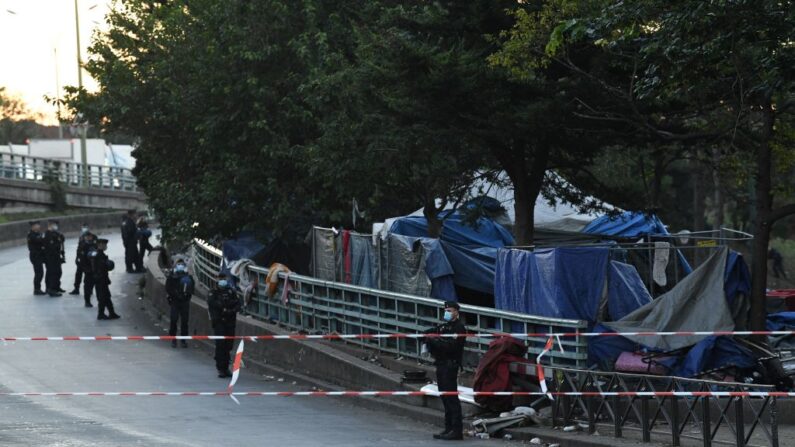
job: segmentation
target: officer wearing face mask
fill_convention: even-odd
[[[187,271],[186,264],[183,259],[178,259],[175,263],[173,270],[166,280],[166,286],[167,298],[171,308],[170,317],[170,324],[169,335],[173,336],[177,335],[177,324],[180,323],[180,335],[184,336],[188,335],[188,326],[191,297],[194,291],[194,280]],[[188,349],[188,345],[185,340],[181,340],[181,346]],[[172,347],[177,348],[177,340],[172,340]]]
[[[71,295],[80,295],[80,285],[83,280],[84,271],[83,266],[83,259],[86,249],[86,239],[90,239],[92,240],[96,237],[91,233],[90,233],[88,224],[83,223],[81,230],[81,235],[79,236],[75,259],[76,269],[74,281],[74,287],[70,294]]]
[[[27,241],[29,252],[29,258],[34,270],[34,277],[33,281],[34,289],[34,295],[44,295],[47,293],[41,290],[41,283],[44,276],[45,254],[45,235],[42,231],[40,222],[34,221],[30,223],[30,230],[27,237]]]
[[[465,341],[465,337],[450,338],[446,337],[426,337],[424,341],[433,357],[436,368],[438,391],[458,391],[457,377],[461,367]],[[445,431],[432,436],[436,439],[449,440],[463,440],[463,432],[462,411],[459,396],[454,396],[442,396],[441,398],[445,411]],[[431,334],[464,334],[468,331],[460,320],[459,315],[460,306],[457,302],[447,301],[444,305],[444,323],[425,332]]]
[[[239,298],[229,282],[226,275],[221,273],[215,286],[209,295],[208,304],[211,321],[215,335],[226,336],[235,336],[236,316],[241,307]],[[216,340],[215,360],[219,378],[232,377],[229,367],[234,340],[230,339]]]
[[[65,261],[64,237],[59,231],[58,221],[51,219],[48,223],[48,229],[45,234],[44,241],[45,248],[44,252],[45,256],[46,273],[45,280],[48,294],[52,297],[60,297],[65,290],[61,289],[62,265]]]

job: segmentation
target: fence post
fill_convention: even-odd
[[[587,399],[586,403],[588,415],[588,433],[593,435],[596,431],[596,426],[595,403],[596,397],[590,396],[585,398]]]
[[[770,415],[771,442],[772,447],[779,447],[779,442],[777,420],[777,397],[771,397],[769,413]]]
[[[704,447],[711,447],[711,429],[710,406],[710,398],[706,396],[702,397],[702,429],[703,443]]]
[[[614,437],[618,438],[622,438],[622,420],[621,397],[617,395],[612,398],[614,402],[613,406],[614,422]]]
[[[672,445],[676,447],[680,446],[679,425],[679,399],[675,395],[671,397],[671,417],[672,439]]]
[[[734,404],[735,410],[735,423],[736,443],[738,447],[745,447],[744,419],[744,414],[743,410],[744,399],[741,397],[736,397]]]
[[[649,418],[649,397],[645,396],[641,396],[641,416],[642,438],[642,442],[647,443],[651,442],[651,430]]]

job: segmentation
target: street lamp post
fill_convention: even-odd
[[[83,124],[85,125],[79,126],[80,132],[81,155],[82,159],[83,177],[83,186],[88,187],[89,185],[89,172],[87,160],[87,146],[86,142],[87,134],[87,123]],[[81,91],[83,87],[82,76],[82,63],[80,37],[79,15],[78,0],[74,0],[75,12],[76,35],[77,49],[78,77],[78,86]]]

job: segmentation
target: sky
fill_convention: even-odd
[[[45,100],[44,96],[56,96],[56,69],[61,89],[66,85],[77,85],[77,63],[74,0],[0,0],[0,87],[5,87],[7,92],[21,97],[32,111],[42,114],[41,123],[56,124],[56,108]],[[78,0],[81,48],[83,60],[88,59],[87,49],[90,44],[92,33],[99,28],[104,28],[104,18],[110,7],[110,0]],[[83,70],[83,84],[89,90],[96,90],[96,82]]]

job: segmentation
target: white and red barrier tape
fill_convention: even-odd
[[[632,391],[612,392],[608,391],[602,392],[532,392],[528,391],[482,392],[456,392],[394,391],[271,391],[263,392],[259,391],[237,392],[221,391],[219,392],[0,392],[0,397],[101,397],[105,396],[138,397],[152,396],[157,397],[201,397],[214,396],[225,397],[229,396],[238,397],[389,397],[450,396],[464,395],[471,396],[550,396],[591,397],[795,397],[795,392],[759,392],[729,391],[721,392],[697,391],[693,392],[679,391],[636,392]]]
[[[646,336],[739,336],[762,335],[768,336],[795,335],[795,331],[681,331],[677,332],[572,332],[550,333],[474,333],[452,334],[399,333],[385,334],[308,334],[227,336],[205,335],[183,336],[66,336],[44,337],[0,337],[0,341],[8,342],[23,341],[161,341],[184,340],[327,340],[362,339],[437,338],[500,338],[504,337],[527,338],[540,338],[583,337]]]

